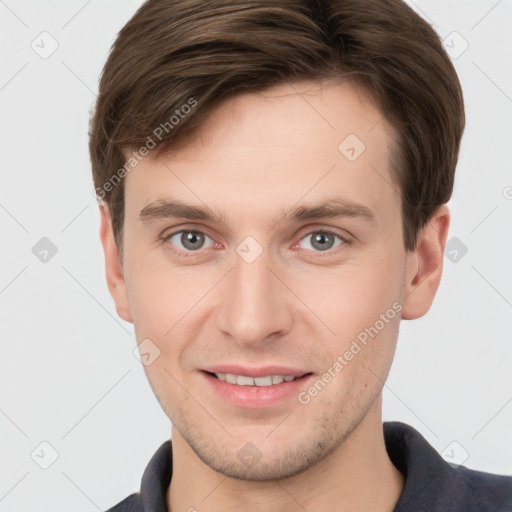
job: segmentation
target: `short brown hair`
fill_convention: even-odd
[[[151,0],[147,0],[120,31],[102,71],[97,102],[90,124],[89,145],[94,183],[98,197],[104,198],[111,212],[115,239],[121,254],[124,213],[124,177],[130,169],[126,165],[128,151],[146,154],[149,148],[156,159],[196,133],[205,117],[223,101],[241,93],[259,92],[287,81],[335,79],[349,79],[365,87],[397,134],[397,143],[391,153],[395,181],[401,194],[404,243],[406,250],[415,250],[418,232],[429,220],[437,208],[451,198],[455,171],[465,120],[462,90],[453,65],[433,28],[401,0]]]

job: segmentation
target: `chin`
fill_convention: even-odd
[[[342,442],[348,433],[345,434],[336,429],[332,431],[328,428],[329,422],[323,422],[322,426],[308,430],[308,437],[304,437],[304,431],[294,438],[293,434],[286,436],[282,433],[273,440],[267,433],[255,438],[246,431],[241,437],[231,438],[214,444],[198,432],[188,429],[180,433],[192,450],[203,463],[224,476],[240,480],[251,481],[273,481],[292,477],[307,470],[332,453]]]

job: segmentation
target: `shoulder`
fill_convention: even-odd
[[[510,512],[512,509],[512,477],[508,476],[489,473],[470,469],[463,466],[454,469],[457,476],[456,482],[458,482],[465,487],[467,496],[468,503],[476,510],[492,510],[498,512]]]
[[[398,422],[385,422],[384,427],[385,439],[389,457],[393,463],[401,472],[405,479],[403,492],[394,512],[422,512],[426,511],[447,512],[463,511],[474,512],[512,512],[512,477],[488,473],[450,464],[430,445],[422,435],[411,426]]]
[[[108,509],[106,512],[144,512],[144,509],[141,497],[139,493],[135,493],[130,495],[114,506]]]

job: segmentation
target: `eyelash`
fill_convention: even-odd
[[[332,256],[336,249],[347,247],[351,244],[350,240],[333,231],[326,229],[317,229],[307,233],[300,238],[298,242],[293,244],[293,247],[297,246],[304,239],[314,234],[319,234],[319,233],[333,236],[342,242],[338,245],[325,251],[312,251],[315,253],[315,257],[319,257]],[[181,257],[185,257],[185,258],[202,256],[203,249],[199,249],[195,251],[176,249],[174,247],[169,241],[174,235],[190,232],[202,234],[213,240],[206,232],[197,229],[185,228],[162,236],[161,239],[169,246],[171,251]]]

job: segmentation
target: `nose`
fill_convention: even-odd
[[[265,344],[275,342],[278,337],[287,334],[290,330],[292,322],[292,295],[283,282],[283,277],[274,270],[269,251],[264,250],[254,261],[250,262],[237,254],[234,255],[234,267],[227,275],[219,289],[220,295],[217,311],[216,324],[219,331],[241,345],[255,348]]]

